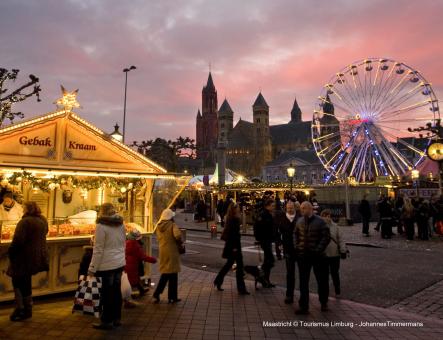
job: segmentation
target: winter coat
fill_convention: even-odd
[[[140,278],[139,270],[139,266],[142,261],[153,263],[156,263],[156,258],[146,255],[142,247],[139,242],[140,241],[134,240],[126,240],[126,248],[125,252],[126,256],[126,263],[125,270],[128,276],[129,281],[131,286],[135,286],[139,284]]]
[[[273,242],[276,237],[276,231],[274,223],[274,219],[271,213],[267,209],[263,209],[259,216],[254,224],[254,235],[257,241],[262,242]]]
[[[95,240],[91,262],[88,270],[92,272],[113,270],[125,267],[125,245],[126,235],[122,217],[118,215],[114,215],[112,216],[103,216],[98,218],[95,233]]]
[[[84,252],[83,256],[80,263],[78,275],[79,277],[82,275],[86,277],[88,273],[88,269],[92,259],[93,251],[93,246],[83,246]]]
[[[380,218],[385,220],[389,220],[393,218],[393,208],[390,202],[386,199],[385,199],[378,203],[378,208],[380,216]]]
[[[346,253],[346,244],[343,238],[343,236],[341,230],[338,226],[338,225],[333,222],[332,222],[328,224],[330,232],[330,241],[325,251],[325,255],[328,257],[339,257],[341,253]]]
[[[180,272],[180,256],[177,245],[177,241],[181,241],[181,233],[179,229],[173,220],[162,220],[158,225],[156,229],[156,234],[158,243],[159,251],[159,270],[161,274],[174,273]]]
[[[370,219],[371,217],[371,210],[370,205],[368,200],[364,199],[362,199],[358,208],[358,211],[362,217],[362,218],[366,219]]]
[[[225,245],[223,250],[222,257],[226,259],[233,257],[235,248],[237,252],[241,251],[241,241],[240,228],[241,222],[239,218],[232,218],[227,220],[223,233],[223,238],[225,241]]]
[[[21,205],[14,201],[14,205],[8,210],[7,211],[2,203],[0,206],[0,221],[4,223],[5,224],[17,224],[22,217],[23,215],[23,209]]]
[[[44,216],[31,216],[25,215],[17,224],[13,238],[8,250],[8,254],[10,263],[7,274],[12,277],[31,276],[43,271],[49,271],[49,259],[46,241],[46,236],[48,232],[48,223]]]
[[[330,233],[329,228],[324,220],[320,217],[314,214],[308,218],[303,217],[299,218],[296,224],[294,235],[295,239],[294,242],[296,254],[298,256],[312,256],[314,257],[323,256],[326,248],[330,240]]]
[[[295,215],[294,220],[291,222],[287,217],[285,212],[280,212],[275,216],[276,225],[282,237],[282,242],[284,254],[287,257],[295,258],[294,237],[294,232],[297,221],[299,216]]]

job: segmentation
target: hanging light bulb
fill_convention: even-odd
[[[128,190],[124,187],[121,187],[120,189],[121,193],[124,193]]]
[[[128,185],[128,189],[131,190],[133,187],[133,183],[129,183]]]
[[[50,190],[54,190],[56,188],[56,184],[51,182],[48,186],[48,187]]]

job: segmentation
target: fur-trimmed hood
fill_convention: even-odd
[[[98,217],[96,222],[100,224],[109,226],[118,227],[122,225],[123,223],[123,217],[117,214],[110,216],[102,216]]]

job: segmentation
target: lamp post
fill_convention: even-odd
[[[123,126],[123,136],[122,140],[123,144],[125,140],[125,132],[126,110],[126,106],[127,90],[127,86],[128,72],[132,71],[130,70],[134,70],[137,68],[133,65],[128,68],[124,68],[123,71],[125,74],[125,82],[124,101],[124,107]]]
[[[119,130],[119,126],[117,122],[114,127],[114,131],[110,134],[111,137],[119,141],[120,142],[124,141],[123,140],[123,135],[121,134]]]
[[[289,166],[287,169],[287,176],[289,177],[290,181],[290,193],[292,194],[293,179],[295,174],[295,169],[291,162]]]
[[[413,181],[414,185],[416,189],[416,197],[418,200],[419,194],[418,182],[419,176],[419,171],[417,169],[413,169],[411,172],[411,177]]]

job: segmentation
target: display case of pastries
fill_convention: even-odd
[[[47,237],[50,238],[58,238],[78,236],[83,236],[94,235],[95,231],[96,223],[71,223],[69,219],[62,220],[60,219],[48,220],[49,227]],[[16,225],[1,225],[1,241],[11,241],[13,237],[15,231]],[[140,233],[144,233],[143,227],[136,223],[128,222],[124,224],[125,226],[126,234],[132,230],[137,229]]]

